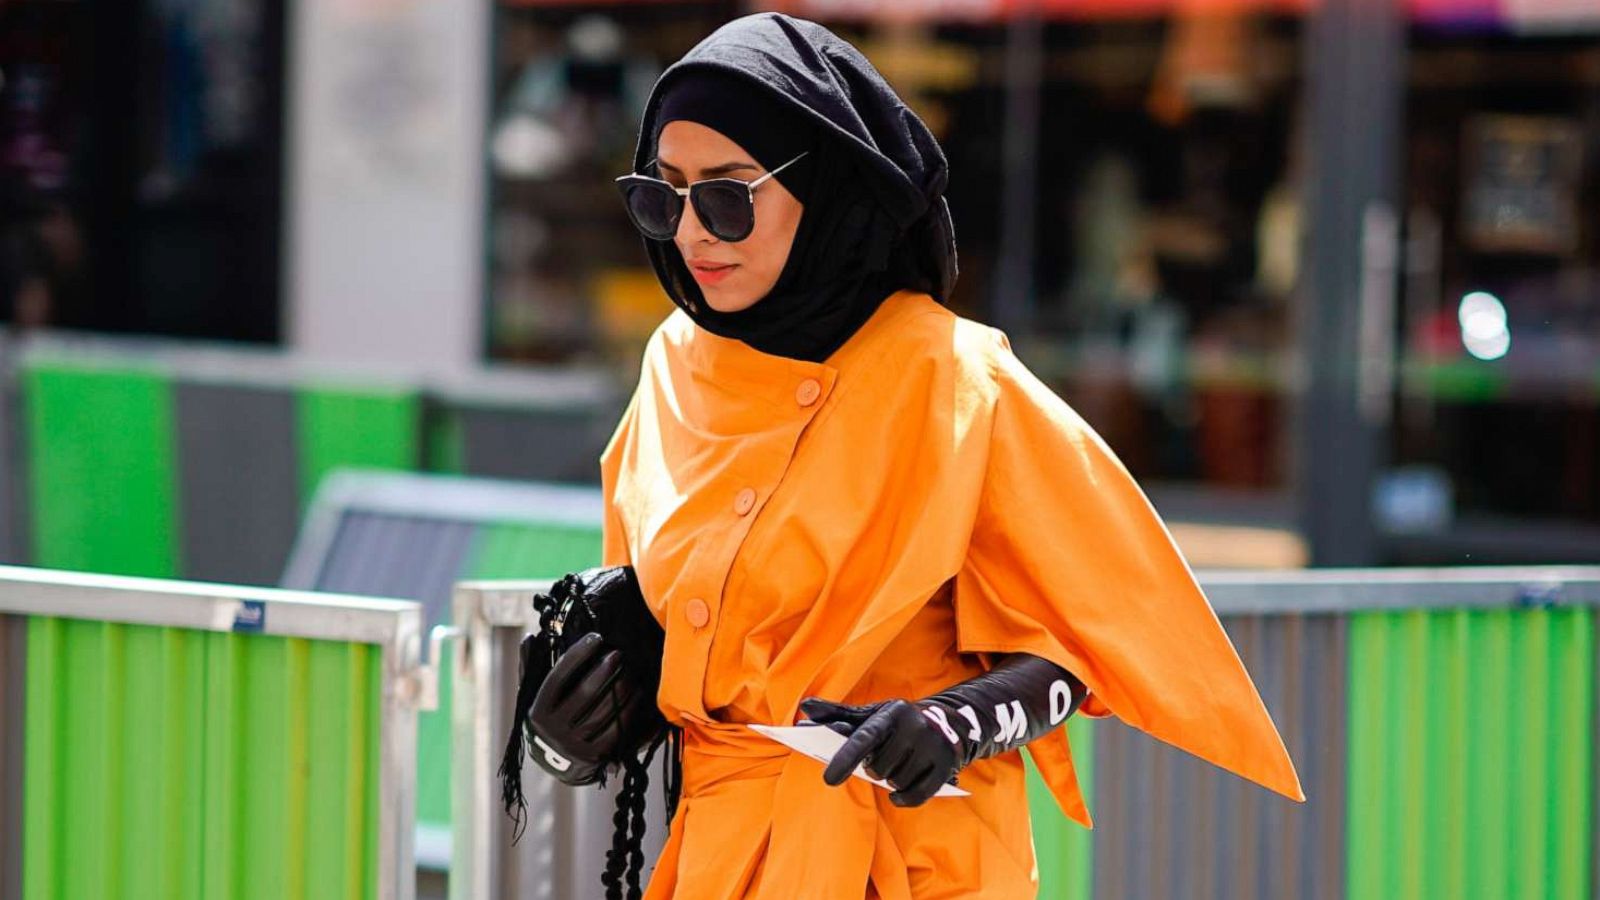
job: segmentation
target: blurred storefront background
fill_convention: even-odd
[[[518,368],[594,371],[630,388],[644,338],[669,309],[610,183],[629,166],[641,105],[659,70],[728,18],[773,8],[825,22],[858,44],[938,134],[947,151],[962,273],[953,308],[1007,330],[1021,356],[1103,433],[1142,482],[1194,558],[1211,565],[1487,564],[1600,561],[1600,8],[1590,0],[795,0],[785,2],[481,3],[369,0],[287,5],[258,0],[4,0],[0,15],[0,299],[13,329],[62,328],[245,342],[331,359],[362,359],[428,371]]]

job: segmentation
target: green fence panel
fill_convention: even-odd
[[[309,646],[308,670],[313,684],[335,685],[342,694],[337,703],[314,704],[307,724],[307,746],[312,760],[340,760],[342,765],[314,766],[307,783],[309,818],[352,821],[363,815],[375,815],[378,808],[377,788],[379,776],[375,754],[368,751],[380,743],[381,711],[378,703],[364,703],[363,697],[382,696],[380,653],[355,653],[356,646],[314,641]],[[377,880],[376,844],[352,830],[342,833],[342,841],[328,841],[308,847],[307,882],[315,892],[324,889],[340,897],[370,893]],[[350,716],[346,710],[364,709],[364,716]]]
[[[1040,883],[1039,900],[1090,900],[1093,890],[1093,860],[1091,832],[1066,817],[1030,760],[1027,764],[1029,807]],[[1089,808],[1093,812],[1094,757],[1093,726],[1088,718],[1076,715],[1068,722],[1069,740],[1079,781]]]
[[[297,398],[297,419],[302,500],[308,504],[323,476],[339,466],[415,471],[422,463],[422,402],[416,392],[344,389],[331,387],[302,390]]]
[[[180,573],[172,390],[166,377],[147,371],[74,367],[66,362],[38,361],[27,364],[21,376],[27,435],[27,464],[31,478],[34,563],[41,566],[114,574],[172,577]]]
[[[598,522],[592,527],[557,524],[546,525],[518,523],[486,526],[478,533],[470,560],[467,577],[472,579],[555,578],[567,573],[598,565],[601,557],[601,532]]]
[[[1353,615],[1349,633],[1347,883],[1349,898],[1472,898],[1535,897],[1579,900],[1589,895],[1589,854],[1593,832],[1590,770],[1594,692],[1594,614],[1591,608],[1417,611]]]
[[[24,896],[28,898],[107,897],[201,897],[196,875],[201,824],[199,786],[191,774],[199,770],[204,658],[204,635],[196,632],[35,617],[28,624],[24,776]]]
[[[380,649],[369,645],[33,617],[28,625],[23,870],[25,900],[92,897],[241,898],[375,897],[377,888],[378,762],[382,694]]]

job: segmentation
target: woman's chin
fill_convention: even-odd
[[[713,310],[723,313],[732,313],[752,307],[758,298],[753,298],[745,292],[725,290],[713,287],[701,286],[701,292],[707,303]]]

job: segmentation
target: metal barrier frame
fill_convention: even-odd
[[[449,895],[455,900],[506,897],[504,878],[509,829],[491,788],[512,699],[504,694],[514,675],[516,639],[536,625],[530,603],[532,595],[549,587],[550,581],[490,581],[458,583],[454,598],[455,623],[462,631],[454,668],[453,753],[453,849]],[[1600,566],[1494,567],[1435,569],[1346,569],[1200,572],[1196,573],[1217,615],[1334,614],[1414,609],[1521,608],[1588,605],[1600,607]],[[1591,867],[1600,865],[1600,831],[1597,827]],[[1592,809],[1600,810],[1600,779],[1596,779]]]
[[[18,900],[22,895],[22,841],[10,839],[10,835],[21,833],[24,812],[23,797],[23,729],[25,660],[24,655],[26,639],[22,619],[0,614],[0,900]]]
[[[378,896],[409,900],[415,897],[414,837],[416,732],[417,714],[429,673],[421,660],[422,628],[420,605],[412,602],[294,591],[0,566],[0,615],[56,617],[223,632],[245,630],[266,635],[372,644],[380,647],[383,685],[378,780]],[[259,623],[259,627],[235,627],[246,621]],[[256,603],[265,615],[254,619]]]
[[[550,589],[551,580],[494,582],[463,582],[456,587],[453,600],[453,622],[460,631],[453,669],[452,746],[452,834],[449,891],[451,900],[502,897],[503,860],[509,844],[505,818],[490,787],[497,765],[497,746],[508,725],[504,692],[499,689],[513,678],[519,661],[503,649],[500,638],[507,633],[515,637],[535,627],[531,603],[532,594]]]

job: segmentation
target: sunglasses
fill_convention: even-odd
[[[635,227],[647,238],[659,241],[671,240],[675,236],[683,211],[683,198],[687,196],[703,226],[720,240],[735,242],[746,239],[754,229],[754,191],[763,183],[806,155],[806,151],[760,177],[748,182],[729,177],[709,179],[692,183],[686,188],[678,188],[661,179],[638,174],[622,175],[615,180],[623,196],[628,214]]]

